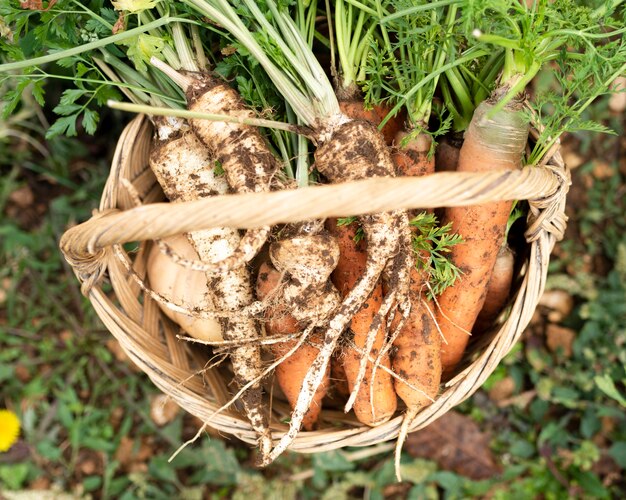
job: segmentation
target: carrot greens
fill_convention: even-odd
[[[439,226],[436,216],[432,213],[422,212],[413,218],[410,224],[417,229],[413,239],[413,247],[416,254],[428,255],[428,260],[417,260],[417,268],[428,272],[430,285],[429,296],[437,296],[448,287],[454,284],[457,279],[462,279],[462,272],[448,257],[451,247],[463,242],[462,237],[458,234],[453,234],[450,222],[443,226]]]

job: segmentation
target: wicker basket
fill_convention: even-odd
[[[525,199],[529,201],[530,209],[525,236],[530,248],[519,272],[518,286],[511,303],[509,318],[480,345],[475,344],[470,348],[457,375],[444,385],[436,402],[421,412],[413,423],[412,430],[424,427],[470,396],[478,389],[516,342],[532,316],[544,288],[550,254],[555,242],[562,237],[565,226],[565,196],[570,183],[569,176],[556,147],[540,165],[512,172],[474,173],[440,173],[420,178],[375,179],[344,184],[270,193],[222,196],[195,202],[175,204],[161,203],[163,195],[147,163],[152,131],[150,121],[140,115],[127,126],[120,138],[99,209],[90,220],[67,231],[61,241],[61,249],[82,283],[82,288],[102,320],[130,357],[160,389],[187,411],[221,432],[253,444],[257,437],[244,416],[232,406],[216,414],[217,410],[232,397],[231,374],[225,365],[202,371],[207,359],[207,348],[178,339],[179,328],[162,314],[156,302],[142,292],[120,261],[120,254],[132,261],[135,272],[143,276],[152,239],[215,226],[253,227],[316,218],[417,207],[462,206],[487,201]],[[367,446],[396,438],[402,419],[401,413],[383,425],[373,428],[362,425],[351,414],[324,409],[320,418],[318,431],[300,432],[290,449],[297,452],[312,453],[352,446]],[[270,427],[276,440],[288,429],[284,422],[290,413],[288,405],[274,394]],[[145,204],[136,208],[120,179],[129,179]],[[121,245],[138,241],[140,245],[129,254]]]

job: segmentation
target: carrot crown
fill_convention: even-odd
[[[392,91],[392,101],[405,107],[410,127],[418,133],[428,133],[428,126],[433,104],[433,100],[442,72],[441,68],[457,56],[448,50],[457,13],[457,6],[439,2],[415,6],[414,2],[403,1],[396,4],[396,12],[383,18],[382,23],[392,35],[394,43],[386,46],[384,58],[393,64],[395,87]],[[447,129],[447,125],[443,125],[442,130]],[[431,134],[437,135],[437,131],[432,131]]]
[[[331,49],[332,66],[334,67],[335,45],[339,60],[339,73],[336,77],[337,93],[349,100],[359,93],[359,86],[366,81],[366,63],[376,39],[381,36],[377,29],[377,11],[371,7],[363,4],[356,5],[346,0],[336,0],[335,2],[332,22],[329,22],[331,29],[331,41],[334,37]],[[334,25],[334,34],[332,29]]]

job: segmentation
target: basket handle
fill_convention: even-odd
[[[434,208],[442,206],[464,206],[496,201],[527,199],[541,208],[553,207],[552,219],[560,214],[570,178],[562,167],[548,166],[527,166],[520,170],[477,173],[443,172],[420,177],[375,178],[345,183],[263,193],[223,195],[190,202],[149,204],[123,211],[113,210],[97,213],[89,220],[68,230],[61,238],[60,246],[65,255],[73,260],[85,260],[111,245],[158,238],[213,227],[234,227],[246,229],[282,223],[302,221],[317,218],[336,217],[414,208]]]

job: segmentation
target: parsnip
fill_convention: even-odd
[[[151,250],[148,257],[146,269],[150,287],[153,291],[175,303],[185,304],[191,310],[210,310],[214,308],[213,302],[209,303],[210,295],[205,274],[200,272],[185,268],[176,264],[166,255],[161,252],[155,245]],[[179,325],[186,333],[197,339],[211,342],[223,340],[221,324],[214,318],[199,318],[176,311],[159,302],[157,303],[165,315]],[[196,259],[199,257],[185,235],[178,235],[164,240],[177,254],[189,259]]]
[[[170,120],[167,125],[156,126],[159,135],[150,156],[150,165],[171,202],[189,201],[226,193],[229,187],[224,177],[216,174],[212,155],[181,120]],[[216,309],[233,312],[233,316],[220,318],[224,340],[241,340],[260,336],[261,330],[257,321],[237,315],[238,311],[252,303],[254,299],[250,275],[247,267],[242,266],[217,275],[209,272],[206,276],[211,299]],[[240,248],[241,237],[235,228],[213,228],[190,233],[188,236],[201,261],[210,265],[226,261]],[[262,458],[268,453],[271,447],[271,440],[266,413],[262,406],[262,390],[258,382],[245,392],[242,397],[245,412],[253,428],[259,436],[259,446]],[[236,383],[241,386],[260,377],[262,372],[261,353],[259,345],[247,343],[233,348],[230,353]]]

